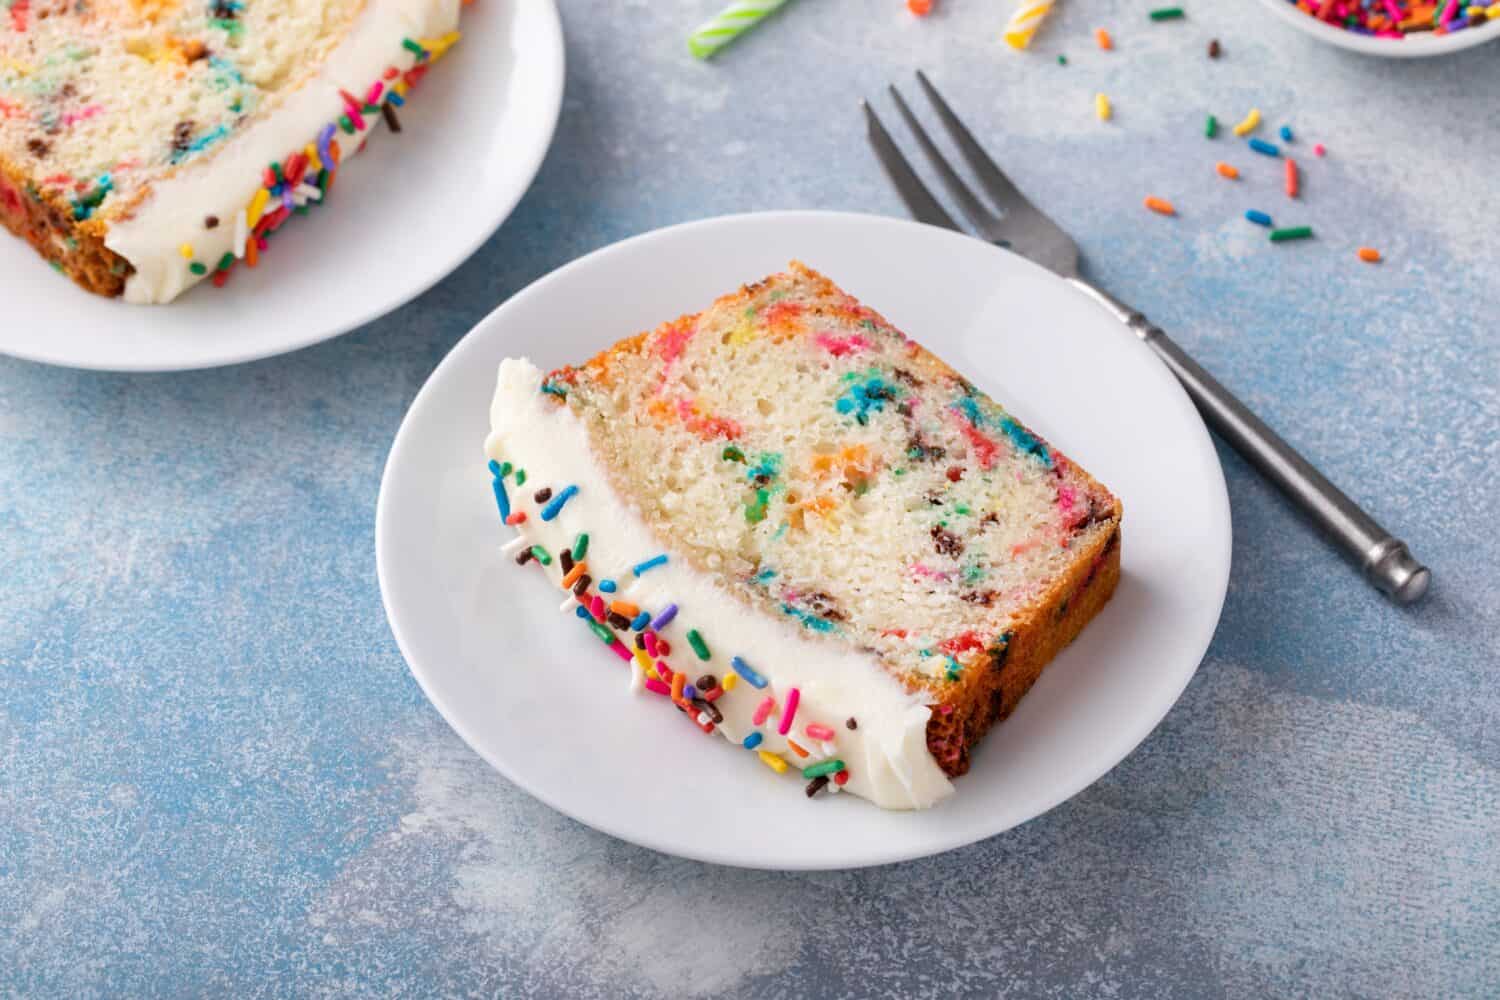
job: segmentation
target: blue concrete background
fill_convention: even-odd
[[[686,58],[683,37],[719,0],[564,5],[570,72],[558,141],[518,211],[472,261],[417,302],[345,338],[279,359],[219,371],[127,378],[0,362],[0,995],[72,997],[178,995],[978,996],[1493,996],[1500,981],[1500,530],[1500,282],[1498,271],[1500,45],[1409,65],[1348,55],[1306,40],[1249,3],[1188,3],[1188,21],[1152,25],[1145,2],[1066,3],[1028,54],[997,42],[1006,4],[942,0],[926,22],[907,17],[899,0],[804,0],[711,66]],[[717,869],[626,846],[565,819],[508,785],[458,742],[413,684],[385,625],[374,576],[373,517],[380,467],[403,412],[428,372],[473,322],[533,279],[597,246],[668,223],[755,208],[821,207],[902,214],[864,144],[856,103],[925,66],[1027,191],[1077,235],[1096,277],[1150,314],[1431,563],[1437,584],[1422,607],[1399,611],[1373,592],[1231,453],[1222,452],[1234,510],[1234,572],[1218,638],[1182,701],[1137,752],[1085,793],[1025,827],[945,857],[857,873],[788,875]],[[1287,202],[1277,165],[1200,130],[1207,111],[1232,124],[1251,105],[1296,129],[1306,197]],[[1239,215],[1252,205],[1318,230],[1314,241],[1274,247]],[[1148,192],[1176,202],[1175,220],[1142,210]],[[1101,89],[1115,101],[1112,123],[1094,120],[1091,99]],[[1238,185],[1213,175],[1220,158],[1245,171]],[[1112,30],[1117,51],[1095,50],[1092,28]],[[1354,259],[1363,243],[1387,254],[1378,267]]]

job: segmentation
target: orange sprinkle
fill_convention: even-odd
[[[622,600],[615,600],[610,605],[610,610],[627,618],[633,619],[639,615],[640,611],[638,606],[630,602]]]
[[[796,743],[796,742],[788,738],[787,742],[790,748],[801,757],[805,757],[809,756],[809,752]]]
[[[1294,159],[1287,158],[1285,164],[1285,190],[1288,197],[1297,198],[1299,190],[1299,178],[1297,165]]]
[[[907,8],[913,15],[920,16],[925,16],[931,12],[932,6],[932,0],[907,0]]]
[[[1382,258],[1380,253],[1377,249],[1370,247],[1360,247],[1357,251],[1357,255],[1359,259],[1365,262],[1372,263],[1379,262]]]
[[[671,693],[671,697],[674,702],[682,702],[687,678],[685,671],[678,671],[673,675]]]
[[[257,266],[258,262],[259,251],[258,244],[255,238],[252,237],[247,240],[245,248],[245,261],[248,267],[253,268]]]
[[[1219,175],[1228,179],[1238,179],[1239,175],[1239,171],[1233,166],[1224,162],[1218,162],[1216,165],[1216,170]]]
[[[587,565],[586,561],[580,561],[575,563],[572,569],[562,578],[561,585],[563,589],[571,589],[578,579],[586,570]]]
[[[1160,214],[1171,216],[1176,214],[1174,206],[1169,201],[1152,196],[1148,196],[1144,201],[1145,207]]]
[[[1112,39],[1108,31],[1102,27],[1095,30],[1095,38],[1099,49],[1109,51],[1114,48]]]

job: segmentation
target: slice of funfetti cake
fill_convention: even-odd
[[[254,268],[283,223],[324,203],[343,160],[361,150],[371,132],[382,123],[394,131],[409,90],[456,40],[460,0],[0,0],[0,224],[31,244],[49,263],[90,291],[139,303],[166,303],[200,280],[223,286],[239,263]]]
[[[950,793],[982,734],[1011,711],[1049,662],[1108,600],[1118,580],[1121,506],[1109,491],[951,368],[822,276],[797,264],[715,302],[710,308],[622,341],[581,366],[544,373],[523,359],[501,364],[486,448],[500,515],[520,536],[503,546],[526,570],[569,592],[564,609],[611,651],[631,689],[673,706],[704,733],[719,733],[775,772],[800,775],[809,795],[847,790],[888,808],[928,807]]]

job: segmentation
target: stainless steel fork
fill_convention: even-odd
[[[923,73],[918,70],[917,79],[943,125],[998,214],[972,191],[939,151],[894,85],[889,89],[899,111],[942,184],[976,232],[985,240],[1008,248],[1053,271],[1112,314],[1153,349],[1180,382],[1208,424],[1325,531],[1378,589],[1402,604],[1417,601],[1429,587],[1431,572],[1411,555],[1404,542],[1394,537],[1327,479],[1141,313],[1079,276],[1079,252],[1072,238],[1027,199],[993,161]],[[912,215],[921,222],[963,231],[922,182],[869,105],[864,103],[869,142]]]

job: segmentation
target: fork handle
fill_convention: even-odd
[[[1298,453],[1144,315],[1087,282],[1075,278],[1068,280],[1134,331],[1168,366],[1199,410],[1206,423],[1321,527],[1376,587],[1401,605],[1420,600],[1430,584],[1431,572],[1411,555],[1404,542],[1394,537]]]

